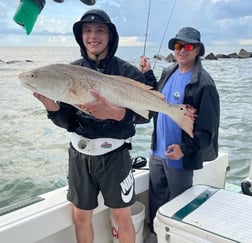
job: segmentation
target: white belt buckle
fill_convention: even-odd
[[[89,151],[89,152],[93,150],[93,145],[91,140],[89,139],[85,139],[87,138],[80,137],[80,138],[77,144],[79,149],[85,151]]]

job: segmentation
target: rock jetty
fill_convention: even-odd
[[[205,56],[202,60],[214,60],[232,58],[251,58],[252,56],[252,52],[250,52],[242,48],[238,53],[222,54],[215,54],[211,52]],[[153,58],[158,60],[170,62],[176,62],[176,60],[173,54],[171,53],[170,52],[166,58],[165,56],[158,54],[154,55],[154,57]]]
[[[250,52],[244,49],[240,49],[239,53],[232,53],[225,55],[227,54],[216,54],[216,55],[212,53],[210,53],[207,55],[206,55],[204,59],[209,60],[215,60],[223,58],[248,58],[252,57],[252,52]]]

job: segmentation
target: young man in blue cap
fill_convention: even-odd
[[[168,45],[169,49],[174,50],[176,63],[163,70],[158,86],[158,90],[165,96],[167,102],[175,104],[188,104],[197,109],[197,116],[193,128],[194,137],[192,138],[183,131],[168,117],[160,113],[154,115],[154,129],[152,137],[152,149],[149,162],[150,171],[149,192],[149,210],[151,229],[153,232],[153,221],[159,207],[193,185],[193,170],[200,169],[203,167],[203,161],[214,160],[218,155],[218,133],[220,114],[219,96],[214,81],[208,73],[202,66],[200,57],[204,55],[205,49],[204,45],[201,41],[200,32],[194,28],[190,27],[180,29],[175,38],[170,39]],[[143,71],[145,72],[150,70],[150,64],[149,59],[143,57],[140,64]]]

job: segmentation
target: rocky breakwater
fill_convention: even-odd
[[[239,49],[241,50],[237,53],[223,54],[216,54],[216,55],[213,53],[212,52],[206,55],[204,59],[209,60],[217,60],[223,58],[251,58],[252,56],[252,52],[250,52],[244,49]]]
[[[252,52],[250,52],[244,49],[239,49],[241,50],[237,53],[223,54],[215,54],[211,52],[205,56],[202,60],[206,59],[207,60],[216,60],[226,58],[251,58],[252,56]],[[154,55],[154,57],[153,58],[161,61],[172,62],[176,62],[176,60],[173,54],[171,53],[169,53],[166,57],[162,55],[158,54]]]

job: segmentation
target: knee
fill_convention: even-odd
[[[115,220],[119,228],[126,228],[130,227],[132,222],[130,217],[129,219],[128,217],[126,218],[118,216],[114,218],[116,219]]]
[[[74,207],[73,214],[73,222],[76,226],[81,225],[90,225],[92,222],[92,211],[90,210],[83,210],[75,208]]]
[[[119,211],[120,212],[115,211],[113,214],[114,219],[119,229],[120,228],[130,228],[132,225],[132,220],[130,212],[128,213],[123,212]]]

